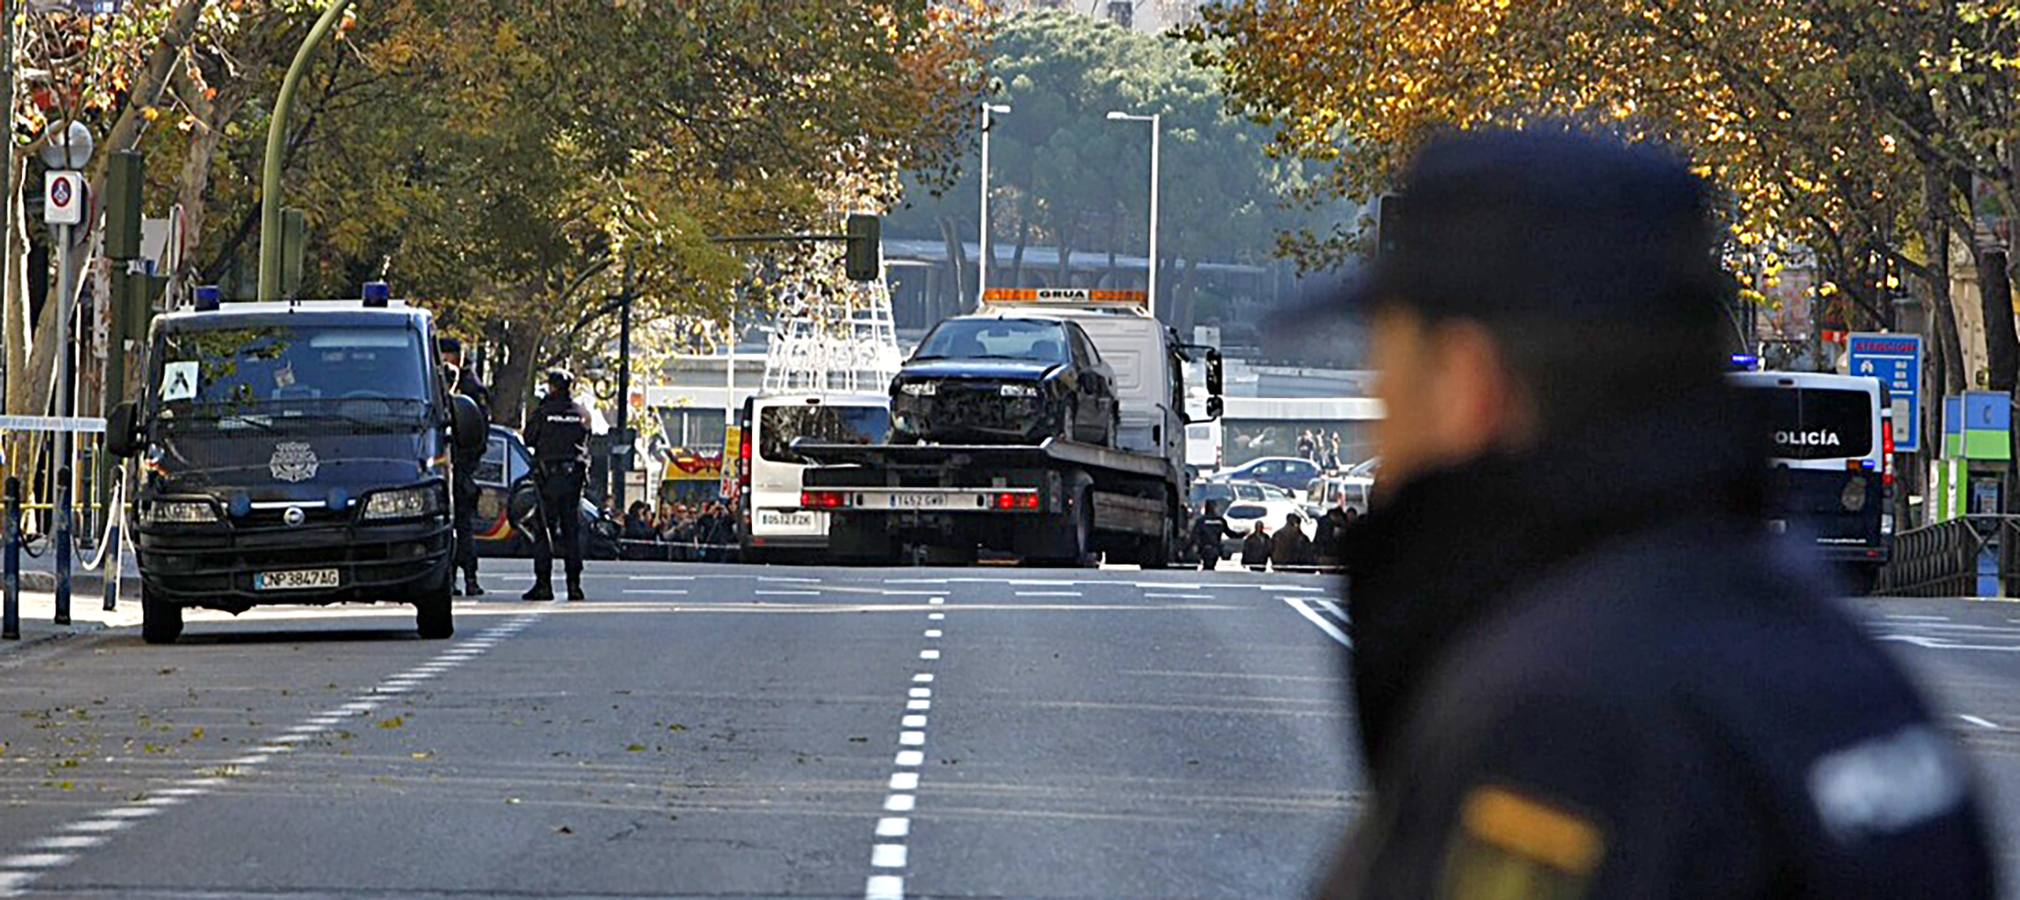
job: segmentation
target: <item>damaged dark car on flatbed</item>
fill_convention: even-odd
[[[928,334],[891,384],[893,438],[895,443],[998,443],[1037,444],[1051,438],[1113,447],[1120,427],[1114,375],[1079,324],[1059,317],[978,315],[945,320]]]

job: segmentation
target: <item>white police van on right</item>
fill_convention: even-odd
[[[1841,566],[1857,588],[1869,591],[1890,558],[1894,528],[1892,507],[1894,426],[1887,388],[1875,378],[1831,374],[1787,372],[1741,372],[1728,376],[1737,388],[1762,391],[1773,435],[1771,496],[1769,502],[1769,528],[1813,539],[1823,559]]]

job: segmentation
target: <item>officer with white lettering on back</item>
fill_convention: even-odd
[[[535,456],[534,478],[539,489],[541,524],[533,533],[535,583],[522,597],[529,601],[553,600],[552,581],[554,542],[558,539],[564,552],[568,599],[579,602],[585,598],[582,583],[581,501],[589,460],[590,412],[572,398],[573,376],[563,369],[552,369],[546,374],[546,394],[529,414],[523,437]]]

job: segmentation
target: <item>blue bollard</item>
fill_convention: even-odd
[[[0,563],[4,563],[3,575],[4,579],[4,612],[0,612],[0,639],[20,640],[20,590],[21,534],[20,519],[21,484],[18,478],[10,476],[5,481],[4,523],[0,528],[4,535],[4,550],[0,550]]]
[[[70,469],[66,466],[59,469],[58,476],[52,540],[54,544],[56,585],[54,624],[67,625],[71,623],[70,607],[71,593],[71,548]]]

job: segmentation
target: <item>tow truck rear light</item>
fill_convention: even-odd
[[[1003,511],[1037,511],[1040,507],[1040,497],[1035,493],[1019,493],[1005,492],[996,494],[993,501],[995,509]]]
[[[845,504],[845,493],[838,491],[802,491],[800,506],[805,509],[822,510],[843,508]]]

